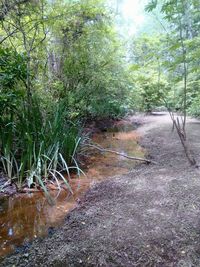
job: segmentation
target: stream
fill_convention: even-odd
[[[59,192],[55,190],[51,190],[51,196],[55,198],[55,205],[49,205],[49,204],[43,193],[34,193],[18,194],[14,196],[0,198],[0,258],[15,250],[20,252],[20,245],[27,246],[34,238],[43,237],[52,234],[55,227],[61,226],[67,213],[71,210],[75,208],[79,199],[88,189],[96,183],[112,176],[124,174],[128,172],[137,163],[124,157],[109,153],[101,153],[95,149],[90,155],[86,163],[84,171],[87,176],[75,177],[71,178],[70,183],[74,194],[72,195],[68,192],[64,190]],[[123,120],[115,123],[112,128],[108,128],[103,132],[94,134],[92,138],[93,142],[105,148],[114,150],[130,156],[144,157],[145,151],[138,143],[139,137],[136,132],[135,127],[129,120]]]

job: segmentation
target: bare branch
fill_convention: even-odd
[[[124,157],[128,159],[133,160],[144,162],[148,164],[157,164],[156,162],[146,159],[142,158],[129,156],[119,152],[113,150],[107,149],[104,148],[98,145],[88,144],[85,145],[96,149],[104,153],[110,153],[118,155]]]
[[[1,44],[9,38],[14,34],[18,32],[18,30],[15,30],[10,33],[5,37],[1,40],[0,39],[0,44]]]
[[[10,12],[18,5],[26,4],[27,3],[31,1],[29,0],[20,0],[18,1],[14,1],[14,3],[8,3],[11,1],[6,1],[0,5],[0,10],[1,8],[0,15],[0,21],[3,21],[8,13]]]

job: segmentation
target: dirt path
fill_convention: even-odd
[[[2,262],[0,266],[78,266],[103,266],[107,267],[116,266],[132,266],[143,267],[147,266],[166,267],[179,267],[200,266],[200,174],[195,170],[189,167],[176,134],[171,132],[171,123],[167,115],[142,117],[133,117],[132,121],[143,121],[144,125],[139,128],[138,132],[143,135],[142,143],[148,150],[152,159],[159,163],[155,165],[141,165],[134,169],[126,176],[118,176],[97,185],[88,192],[78,208],[73,211],[67,216],[64,226],[56,231],[47,238],[34,241],[30,248],[25,248],[18,254],[13,255]],[[200,122],[190,119],[188,126],[192,146],[199,160],[200,142],[199,136],[200,128]]]

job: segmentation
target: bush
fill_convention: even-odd
[[[189,114],[196,117],[200,117],[200,96],[197,96],[191,103],[190,107],[188,109],[188,114]]]

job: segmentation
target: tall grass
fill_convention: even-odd
[[[76,160],[76,156],[80,141],[80,131],[77,123],[73,123],[67,120],[67,110],[64,103],[57,103],[51,106],[49,110],[43,110],[41,102],[37,97],[33,97],[31,105],[21,104],[20,107],[10,111],[9,116],[5,115],[1,116],[0,135],[0,167],[9,179],[14,180],[20,189],[25,183],[30,187],[38,183],[43,189],[46,194],[48,194],[45,184],[50,177],[59,186],[58,180],[62,179],[71,192],[70,186],[63,173],[70,175],[70,168],[75,168],[79,171]]]

